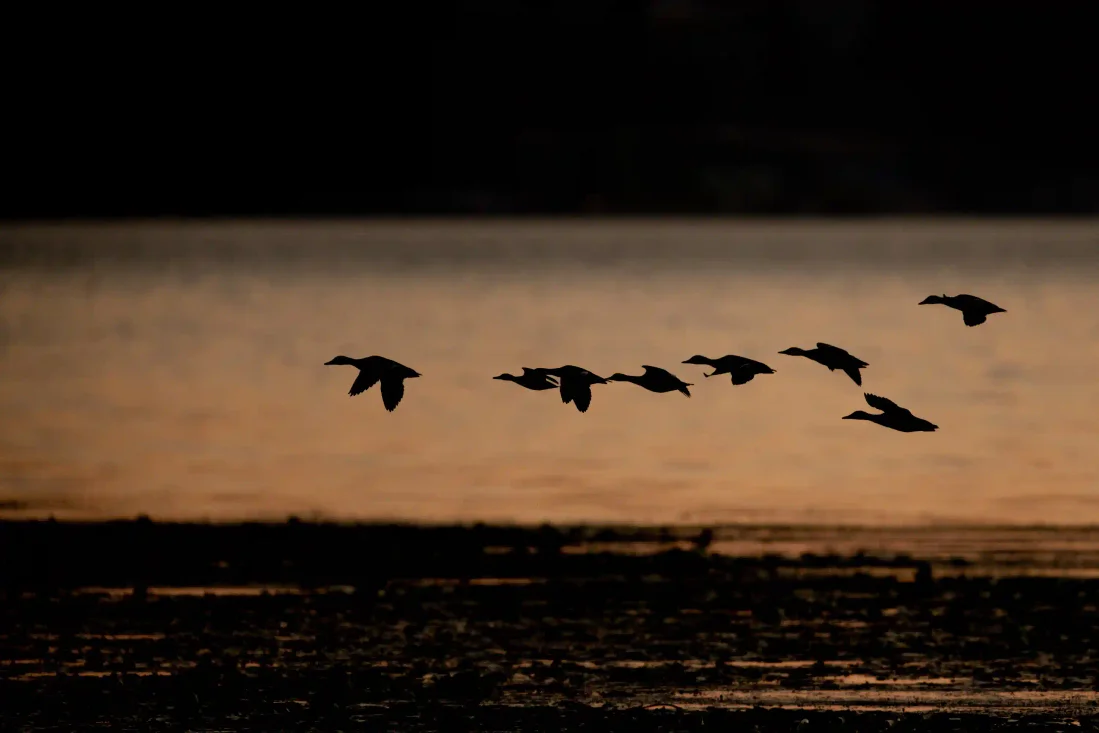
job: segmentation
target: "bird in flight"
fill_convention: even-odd
[[[643,364],[644,374],[637,376],[616,373],[607,378],[607,381],[617,381],[630,382],[656,393],[664,393],[677,391],[689,397],[691,396],[688,387],[694,385],[682,381],[677,377],[666,370],[658,367]]]
[[[511,381],[530,390],[538,391],[559,388],[558,382],[547,374],[540,370],[523,367],[523,374],[518,376],[506,373],[493,377],[494,380]]]
[[[891,429],[903,432],[933,432],[937,430],[938,426],[924,419],[916,417],[907,409],[899,406],[889,399],[864,392],[864,397],[868,405],[882,412],[874,414],[859,410],[852,413],[841,419],[850,419],[870,421]]]
[[[971,328],[985,322],[989,314],[1006,312],[1006,310],[984,299],[968,294],[961,294],[954,296],[944,296],[933,295],[929,296],[919,303],[920,305],[929,304],[942,304],[962,312],[964,323]]]
[[[404,394],[404,379],[421,377],[421,374],[402,364],[381,356],[374,355],[356,359],[340,355],[325,363],[325,365],[350,365],[359,369],[359,374],[351,386],[348,395],[355,396],[367,390],[380,381],[380,387],[383,403],[387,411],[393,412],[401,401]]]
[[[591,401],[591,384],[608,384],[607,380],[583,368],[573,365],[566,365],[555,369],[541,368],[535,370],[543,373],[557,377],[560,383],[560,394],[564,404],[573,403],[578,411],[586,413]]]
[[[704,374],[705,377],[711,377],[723,374],[730,374],[732,385],[742,385],[752,380],[756,374],[774,374],[775,370],[759,361],[735,355],[728,355],[713,359],[698,354],[681,363],[713,366],[714,370],[711,374]]]
[[[803,356],[827,367],[832,371],[839,369],[843,371],[858,385],[862,385],[861,369],[867,367],[867,363],[855,357],[845,350],[822,342],[817,342],[816,348],[807,350],[795,346],[779,352],[781,354]]]

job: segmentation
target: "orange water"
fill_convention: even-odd
[[[594,222],[257,223],[73,225],[0,228],[0,504],[6,516],[226,518],[301,516],[427,520],[689,522],[1099,522],[1099,228],[1093,222],[900,222],[859,223]],[[596,385],[590,412],[582,415],[551,392],[531,392],[490,378],[506,370],[574,363],[604,375],[657,364],[694,383],[693,396],[651,394],[629,384]],[[840,417],[865,406],[861,390],[842,374],[777,351],[821,340],[841,346],[871,364],[864,372],[866,390],[889,397],[940,426],[936,434],[904,434]],[[322,365],[334,355],[386,354],[420,371],[395,413],[384,412],[377,389],[349,398],[354,369]],[[694,354],[742,354],[768,363],[778,371],[737,388],[681,361]],[[930,293],[974,292],[1008,309],[969,329],[955,310],[916,304]]]

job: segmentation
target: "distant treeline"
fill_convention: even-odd
[[[958,2],[954,0],[466,0],[419,10],[401,2],[353,24],[334,17],[319,29],[246,34],[218,40],[203,31],[184,42],[158,36],[138,55],[110,57],[112,38],[98,36],[94,54],[79,55],[75,37],[55,41],[79,60],[62,77],[16,88],[8,113],[10,131],[0,212],[7,217],[116,215],[563,214],[824,214],[891,213],[1058,214],[1099,212],[1095,32],[1099,25],[1099,4],[1078,2]]]

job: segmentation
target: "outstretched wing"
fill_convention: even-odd
[[[394,378],[390,377],[381,379],[381,390],[383,403],[386,409],[391,412],[396,408],[401,401],[405,391],[403,378]]]
[[[857,385],[861,386],[862,383],[861,373],[858,366],[848,366],[843,368],[843,370]]]
[[[572,398],[577,409],[582,413],[586,412],[590,404],[592,396],[591,390],[588,384],[581,382],[574,387]]]
[[[966,325],[971,327],[982,324],[986,321],[986,314],[982,312],[971,310],[963,310],[963,320]]]
[[[547,382],[556,386],[558,385],[558,381],[549,375],[546,370],[538,368],[533,368],[522,367],[524,377],[530,375],[542,377]]]
[[[361,370],[358,376],[351,386],[348,395],[355,396],[367,390],[376,384],[380,377],[376,370]]]
[[[849,359],[863,367],[869,366],[867,363],[855,357],[844,349],[822,342],[817,342],[816,346],[822,353],[822,355],[828,355],[834,358]]]
[[[648,373],[654,373],[661,376],[674,377],[671,373],[664,369],[657,367],[649,365],[642,365],[643,369]]]
[[[906,409],[901,407],[889,399],[869,393],[864,393],[864,397],[868,405],[885,413],[889,413],[912,414]]]

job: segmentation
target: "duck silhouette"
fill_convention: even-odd
[[[560,383],[560,395],[564,404],[573,403],[578,411],[585,413],[591,404],[591,384],[608,384],[607,380],[583,368],[573,365],[566,365],[561,367],[551,369],[539,367],[536,371],[557,377]]]
[[[934,295],[929,296],[919,303],[920,305],[929,304],[942,304],[962,312],[964,322],[967,326],[973,327],[984,323],[990,314],[1006,312],[1006,310],[984,299],[968,294],[961,294],[954,296]]]
[[[348,365],[356,367],[360,372],[347,394],[355,396],[367,390],[380,381],[380,387],[383,403],[387,411],[394,411],[404,396],[404,379],[421,377],[421,374],[406,366],[390,359],[375,355],[362,358],[353,358],[339,355],[324,364],[327,365]]]
[[[788,355],[803,356],[827,367],[832,371],[839,369],[845,372],[856,384],[862,386],[861,369],[870,365],[855,357],[845,350],[822,342],[817,342],[816,348],[807,350],[795,346],[777,353]]]
[[[756,374],[774,374],[775,370],[759,361],[735,355],[728,355],[713,359],[698,354],[681,363],[687,364],[708,365],[714,368],[713,372],[703,376],[710,377],[728,373],[731,377],[732,385],[742,385],[752,380]]]
[[[924,419],[916,417],[907,409],[901,407],[889,399],[864,392],[864,397],[868,405],[881,411],[878,415],[859,410],[848,415],[841,419],[850,419],[870,421],[885,427],[902,432],[933,432],[937,430],[938,426]]]
[[[493,379],[513,382],[530,390],[538,391],[559,388],[558,382],[541,370],[523,367],[523,374],[518,376],[506,373],[493,377]]]
[[[664,393],[677,391],[689,397],[691,396],[688,387],[694,385],[684,382],[666,370],[650,365],[642,365],[644,373],[638,376],[633,376],[620,373],[616,373],[607,378],[607,381],[620,381],[633,383],[655,393]]]

